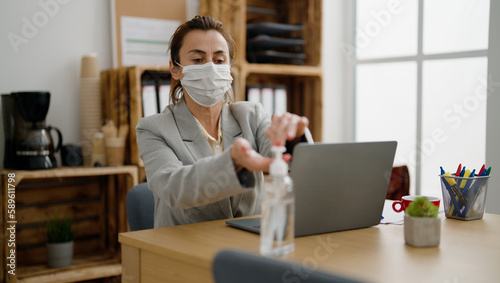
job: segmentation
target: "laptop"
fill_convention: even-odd
[[[396,141],[385,141],[383,142],[334,143],[299,144],[294,148],[290,174],[293,181],[293,187],[295,195],[295,237],[370,227],[380,223],[381,217],[391,175],[397,143]],[[230,226],[256,233],[260,231],[260,217],[245,219],[233,219],[225,222]]]

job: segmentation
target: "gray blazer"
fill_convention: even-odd
[[[185,103],[181,101],[177,106],[170,105],[161,113],[141,119],[136,128],[140,156],[144,162],[149,188],[155,194],[155,228],[259,214],[260,210],[260,191],[263,184],[263,173],[254,173],[256,186],[252,188],[243,188],[235,172],[229,149],[236,137],[242,137],[249,141],[254,150],[265,156],[270,156],[270,142],[265,133],[271,122],[269,115],[265,113],[261,105],[247,102],[237,102],[222,108],[221,121],[224,153],[215,156],[198,123]]]

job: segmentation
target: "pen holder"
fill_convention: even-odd
[[[446,217],[461,220],[470,220],[481,219],[484,213],[489,176],[464,177],[440,175],[442,194],[442,200],[444,207]]]

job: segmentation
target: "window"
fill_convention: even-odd
[[[460,163],[470,168],[480,168],[485,159],[487,75],[487,57],[489,10],[489,0],[447,0],[433,1],[395,0],[356,0],[354,4],[354,29],[352,66],[354,70],[355,141],[398,140],[395,165],[408,165],[410,172],[411,193],[441,197],[441,191],[439,182],[440,166],[452,173]]]

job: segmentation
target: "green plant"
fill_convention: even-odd
[[[74,232],[72,228],[72,219],[68,218],[63,218],[55,217],[46,222],[46,230],[48,241],[48,243],[61,243],[65,242],[72,241],[74,236]]]
[[[432,203],[425,197],[417,197],[414,201],[409,204],[406,210],[406,213],[411,216],[416,217],[437,217],[438,211],[438,207],[436,206]]]

